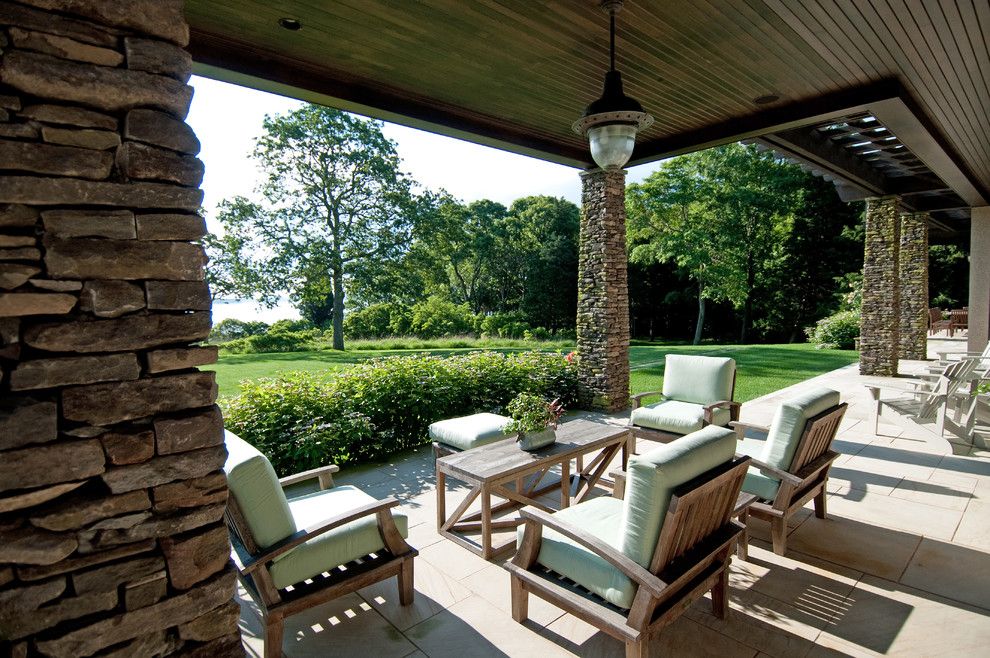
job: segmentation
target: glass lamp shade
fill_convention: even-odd
[[[629,160],[634,150],[637,125],[628,123],[613,123],[591,127],[587,131],[592,158],[598,166],[604,169],[621,169]]]

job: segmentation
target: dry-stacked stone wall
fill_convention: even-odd
[[[927,358],[927,336],[929,285],[929,218],[927,213],[905,213],[901,217],[899,257],[900,298],[899,357],[904,359],[923,360]]]
[[[197,241],[206,230],[200,209],[203,166],[196,156],[200,144],[184,120],[190,104],[188,34],[180,0],[3,0],[0,9],[0,655],[31,656],[237,655],[240,649],[228,537],[222,519],[228,490],[221,468],[226,458],[214,374],[195,369],[216,359],[215,349],[194,346],[210,331],[210,298],[204,279],[205,253]]]
[[[581,406],[615,411],[627,408],[629,400],[629,314],[625,214],[625,170],[608,171],[600,169],[581,173],[583,186],[580,237],[577,330]]]
[[[864,268],[860,339],[860,374],[882,376],[896,376],[898,368],[900,313],[899,253],[900,241],[900,219],[898,211],[899,199],[896,195],[866,199]]]

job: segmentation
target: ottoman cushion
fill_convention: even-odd
[[[472,415],[444,420],[433,423],[428,428],[431,439],[439,443],[461,450],[466,450],[497,441],[507,437],[502,429],[511,419],[507,417],[490,413],[480,413]]]

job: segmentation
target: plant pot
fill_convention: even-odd
[[[518,445],[523,450],[532,451],[537,450],[550,445],[556,441],[556,434],[553,428],[548,428],[539,432],[519,433]]]

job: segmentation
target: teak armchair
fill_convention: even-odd
[[[817,518],[826,518],[826,488],[829,469],[839,454],[830,448],[848,405],[840,402],[839,392],[825,388],[818,388],[784,402],[778,408],[769,428],[738,422],[732,423],[738,438],[737,452],[753,458],[741,490],[758,498],[747,509],[748,515],[770,521],[773,551],[780,556],[786,552],[787,520],[808,501],[813,499]],[[747,559],[747,542],[740,542],[737,551],[740,558]],[[747,430],[761,432],[764,440],[744,437]]]
[[[513,619],[522,623],[528,616],[528,594],[535,594],[625,643],[627,658],[641,658],[648,655],[650,641],[693,602],[711,589],[714,614],[721,618],[728,612],[728,567],[733,546],[743,529],[730,518],[750,459],[734,456],[735,440],[731,430],[709,427],[632,459],[629,464],[629,482],[624,500],[610,497],[595,498],[551,514],[529,507],[520,512],[524,521],[518,551],[506,567],[510,572]]]
[[[226,432],[227,460],[225,467],[231,492],[225,517],[230,531],[240,581],[262,611],[265,622],[265,658],[282,657],[283,618],[396,575],[401,605],[409,605],[413,599],[413,559],[419,553],[405,542],[407,517],[391,511],[399,503],[391,497],[379,501],[351,486],[333,487],[332,473],[338,470],[336,466],[328,466],[278,480],[270,463],[258,450],[230,432]],[[318,479],[321,491],[287,501],[282,487],[309,479]]]
[[[636,437],[663,442],[667,442],[710,425],[726,426],[730,422],[739,418],[741,404],[733,401],[736,376],[736,364],[732,358],[667,354],[665,360],[663,390],[640,393],[631,397],[632,410],[629,423]],[[661,401],[648,405],[643,405],[644,398],[662,394]]]

